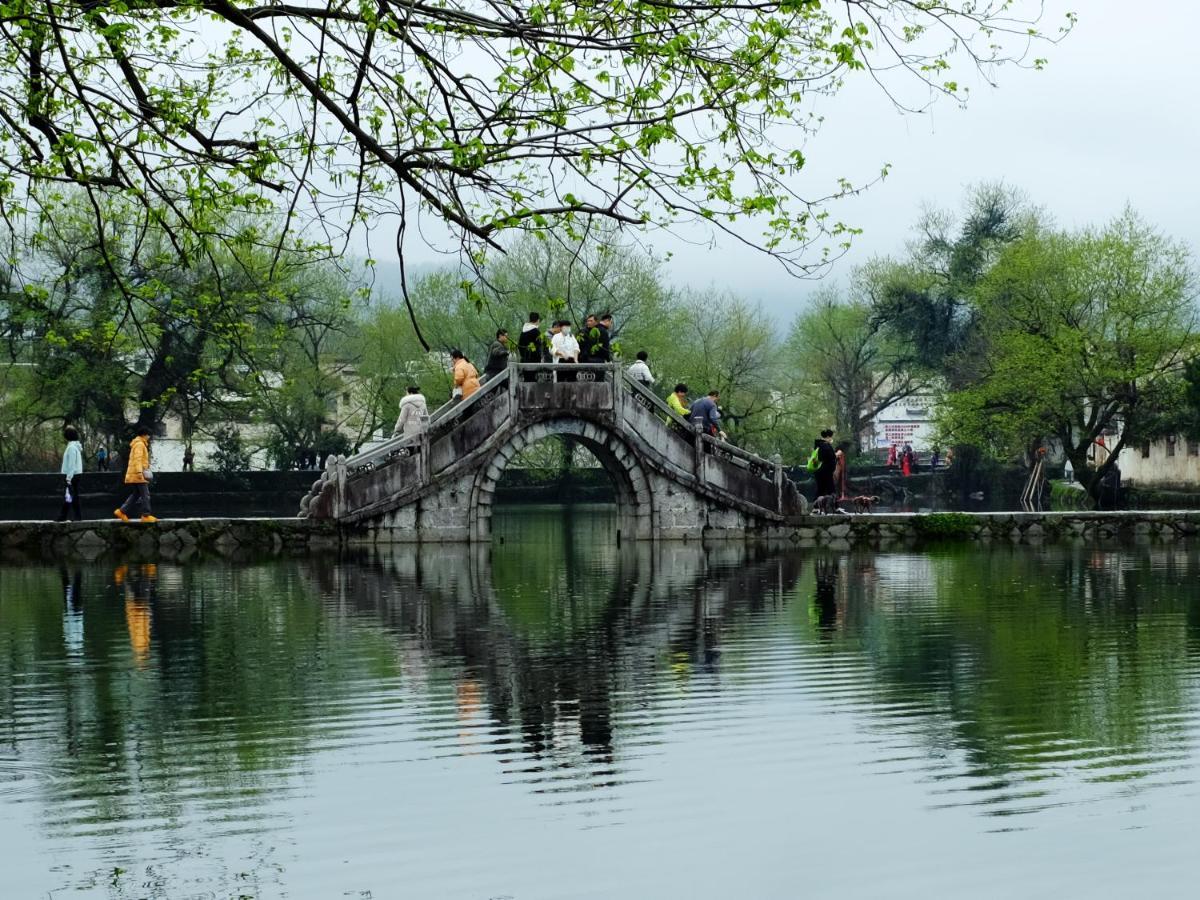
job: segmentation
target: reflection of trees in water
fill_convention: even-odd
[[[577,738],[585,752],[600,761],[612,759],[614,706],[643,701],[669,658],[675,671],[712,670],[720,650],[722,631],[769,603],[779,602],[798,577],[797,555],[775,555],[738,544],[706,552],[697,545],[659,545],[567,541],[562,556],[541,542],[506,545],[500,553],[487,547],[395,548],[358,563],[314,572],[323,590],[359,615],[372,615],[406,638],[405,651],[426,654],[428,669],[449,662],[458,668],[454,679],[480,685],[490,720],[503,728],[519,728],[524,749],[536,759]]]
[[[311,746],[320,711],[332,710],[366,672],[362,647],[345,648],[293,562],[259,565],[126,565],[82,568],[67,572],[31,567],[0,567],[0,742],[51,770],[55,778],[45,781],[48,800],[62,806],[46,818],[50,830],[67,832],[82,823],[156,819],[170,826],[186,811],[185,793],[196,803],[208,796],[244,795],[248,816],[268,776],[277,786]],[[36,691],[29,690],[28,673],[37,673]]]
[[[871,678],[862,684],[885,727],[921,727],[932,753],[960,748],[972,773],[1000,779],[1036,780],[1074,765],[1092,766],[1116,779],[1142,777],[1190,747],[1192,662],[1200,648],[1200,619],[1194,599],[1200,559],[1196,551],[1160,546],[1111,550],[1061,547],[1038,549],[1005,546],[951,549],[913,557],[852,553],[815,559],[810,620],[814,634],[840,652],[862,657],[870,666]],[[1147,767],[1131,764],[1144,755]]]

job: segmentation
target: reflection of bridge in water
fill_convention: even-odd
[[[551,436],[569,436],[594,454],[614,482],[622,535],[642,539],[760,535],[804,512],[804,499],[784,475],[780,459],[767,460],[703,433],[675,414],[651,391],[610,365],[560,367],[516,364],[486,383],[465,402],[448,404],[435,412],[422,436],[395,439],[359,456],[333,460],[302,504],[301,516],[331,518],[361,530],[361,537],[370,541],[485,541],[490,538],[493,500],[504,469],[522,449]]]
[[[324,595],[340,609],[371,617],[413,642],[409,646],[430,661],[454,662],[477,690],[496,728],[518,727],[525,750],[537,756],[552,749],[565,732],[575,735],[585,752],[607,758],[612,752],[615,707],[657,692],[664,655],[678,671],[716,672],[724,632],[749,616],[783,603],[800,576],[801,558],[795,554],[774,554],[760,546],[732,542],[705,550],[696,543],[610,544],[605,561],[568,603],[535,591],[525,598],[555,620],[530,622],[515,585],[496,586],[490,547],[476,544],[442,548],[435,554],[400,548],[309,570]],[[583,557],[569,567],[585,580]]]

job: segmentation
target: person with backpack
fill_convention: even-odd
[[[816,483],[816,494],[818,498],[836,494],[834,475],[837,464],[836,453],[832,445],[833,429],[825,429],[814,443],[814,449],[808,461],[807,468],[814,476]]]

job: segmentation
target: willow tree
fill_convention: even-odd
[[[356,226],[394,215],[401,266],[406,227],[417,214],[430,219],[422,233],[460,248],[470,262],[502,247],[505,231],[582,234],[595,219],[640,226],[699,219],[767,252],[793,271],[809,271],[845,240],[849,230],[829,217],[826,201],[856,189],[844,180],[828,193],[801,183],[802,143],[821,121],[817,103],[836,93],[851,73],[874,79],[902,105],[924,106],[938,95],[963,96],[951,66],[956,58],[990,74],[1000,63],[1042,65],[1033,48],[1067,29],[1040,32],[1038,0],[951,0],[938,4],[897,0],[699,0],[688,4],[652,0],[325,0],[320,3],[261,0],[3,0],[0,20],[0,214],[54,213],[57,185],[78,185],[91,196],[114,190],[139,200],[149,218],[165,208],[206,239],[199,248],[181,238],[176,249],[185,264],[219,234],[211,209],[285,210],[288,242],[307,224],[320,230],[307,240],[332,249]]]

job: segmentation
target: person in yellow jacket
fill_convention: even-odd
[[[685,419],[690,419],[691,412],[689,407],[686,405],[688,389],[687,385],[683,383],[678,383],[675,387],[674,392],[668,396],[667,401],[668,407],[679,416]]]
[[[131,443],[124,483],[133,487],[133,491],[120,508],[113,512],[116,517],[127,523],[130,519],[130,513],[140,514],[140,520],[144,522],[153,522],[157,521],[151,512],[149,484],[152,479],[150,452],[150,429],[142,425]]]
[[[451,351],[451,357],[453,361],[454,396],[462,400],[466,400],[479,389],[480,384],[477,369],[467,360],[462,352],[456,349]]]

